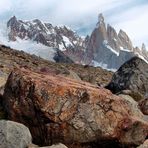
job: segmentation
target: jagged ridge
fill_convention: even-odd
[[[72,59],[75,63],[91,65],[96,66],[100,66],[109,69],[117,69],[125,62],[135,56],[138,56],[144,60],[148,62],[148,52],[146,49],[144,44],[142,44],[142,48],[134,47],[131,40],[125,32],[121,29],[118,34],[115,29],[110,25],[105,23],[103,15],[99,14],[98,22],[90,37],[88,35],[85,39],[77,35],[77,33],[73,31],[69,28],[65,26],[61,27],[54,26],[49,23],[44,23],[37,19],[30,21],[25,21],[19,20],[14,16],[8,21],[7,26],[10,30],[8,35],[10,41],[16,41],[18,37],[22,39],[28,40],[32,40],[50,47],[58,48],[66,55]]]

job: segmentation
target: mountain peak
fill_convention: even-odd
[[[146,47],[144,43],[142,43],[142,50],[145,50],[146,52]]]
[[[11,17],[7,24],[7,27],[9,27],[16,23],[17,21],[17,20],[16,16],[12,16],[14,17]]]
[[[126,32],[121,29],[120,30],[118,34],[118,37],[120,40],[121,47],[124,47],[122,48],[127,49],[131,51],[132,49],[133,51],[133,47],[132,43],[130,39],[126,33]]]
[[[104,17],[102,13],[101,12],[98,16],[98,23],[104,23]]]
[[[10,19],[14,20],[18,20],[17,19],[15,15],[10,18]]]
[[[99,28],[101,26],[104,28],[106,28],[104,20],[104,17],[102,13],[101,12],[98,16],[98,21],[96,27],[97,28]]]

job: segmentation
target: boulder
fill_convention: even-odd
[[[148,140],[146,140],[143,144],[136,148],[148,148]]]
[[[61,51],[57,49],[54,50],[58,50],[57,51],[54,57],[52,58],[58,63],[67,63],[71,64],[74,63],[72,60]]]
[[[14,122],[12,121],[0,120],[0,148],[24,148],[28,147],[29,143],[30,145],[32,141],[32,139],[29,129],[25,126],[19,123]]]
[[[124,99],[111,93],[109,90],[92,85],[88,83],[83,82],[57,75],[50,74],[36,73],[26,69],[20,69],[12,72],[9,76],[5,87],[3,104],[8,114],[8,118],[15,121],[19,121],[29,127],[33,137],[33,143],[41,145],[50,145],[61,142],[65,144],[78,143],[90,143],[97,142],[102,140],[106,142],[109,141],[116,141],[116,143],[119,143],[131,145],[138,145],[142,143],[145,139],[148,134],[148,123],[144,119],[142,114],[138,114],[134,111],[134,107],[131,108],[131,105]]]
[[[78,81],[82,81],[80,77],[79,77],[77,73],[76,74],[73,70],[69,70],[69,75],[67,77],[74,79]]]
[[[143,118],[143,114],[142,113],[139,109],[138,103],[131,97],[132,96],[120,94],[119,96],[123,98],[128,104],[132,110],[133,112],[134,110],[133,114],[134,114],[142,118]]]
[[[139,102],[139,106],[141,110],[143,113],[143,114],[148,115],[148,98],[147,98],[145,99],[144,99]]]
[[[117,95],[124,94],[122,95],[127,95],[131,96],[134,100],[138,102],[139,100],[143,100],[144,98],[144,97],[141,93],[131,90],[123,90],[118,93],[117,94]]]
[[[67,148],[64,144],[58,143],[60,144],[55,144],[51,146],[40,147],[36,145],[32,144],[27,147],[30,148]]]
[[[111,90],[114,93],[119,93],[121,91],[126,90],[130,90],[134,92],[139,92],[138,96],[139,95],[141,94],[143,97],[147,96],[148,92],[148,64],[144,61],[141,59],[137,57],[135,57],[128,61],[120,67],[116,73],[114,74],[112,79],[108,86],[106,86],[106,88]]]

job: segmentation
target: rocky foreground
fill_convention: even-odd
[[[148,110],[147,105],[147,77],[148,73],[146,67],[145,69],[146,63],[138,58],[134,58],[125,64],[116,72],[111,81],[112,73],[102,69],[72,64],[58,64],[46,61],[34,56],[29,55],[23,52],[16,51],[3,46],[0,46],[0,62],[1,66],[0,71],[1,88],[0,103],[0,118],[4,120],[0,120],[0,147],[5,148],[32,148],[49,145],[48,148],[114,148],[135,148],[137,147],[144,148],[148,146],[146,140],[148,136],[148,118],[147,114]],[[135,77],[140,74],[140,80]],[[128,68],[134,66],[132,73],[130,68]],[[127,87],[127,84],[131,84],[131,87]],[[144,81],[143,85],[141,85],[141,81]],[[127,74],[131,72],[131,75]]]
[[[117,141],[126,145],[138,145],[144,141],[148,133],[148,123],[144,119],[144,115],[127,100],[120,97],[114,95],[109,91],[103,88],[97,87],[88,83],[80,82],[72,79],[59,76],[52,74],[36,73],[29,70],[22,69],[20,70],[16,70],[11,73],[6,84],[4,93],[3,98],[3,104],[6,111],[9,119],[15,121],[20,122],[28,126],[31,132],[33,137],[33,141],[40,145],[50,145],[55,143],[60,142],[64,143],[68,145],[72,143],[77,143],[81,144],[94,143],[98,141],[96,140]]]

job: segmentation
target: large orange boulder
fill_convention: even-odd
[[[6,84],[4,93],[3,98],[4,98],[3,103],[9,119],[22,123],[29,127],[33,137],[34,143],[42,145],[49,145],[57,142],[61,142],[65,144],[76,143],[90,143],[99,141],[103,140],[116,141],[123,144],[134,145],[139,145],[144,141],[148,134],[148,123],[144,119],[144,115],[139,111],[137,114],[132,106],[125,99],[112,94],[109,90],[102,88],[97,87],[91,84],[52,74],[36,73],[29,70],[22,69],[20,70],[15,70],[10,74]]]

